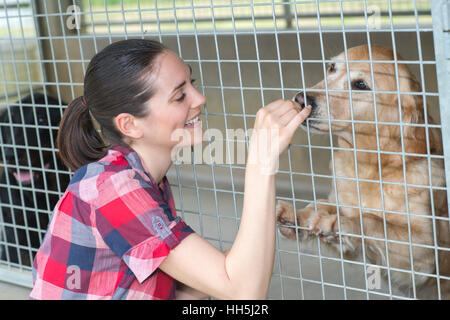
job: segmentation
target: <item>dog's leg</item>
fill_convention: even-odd
[[[434,254],[433,248],[428,248],[412,245],[413,259],[410,255],[410,244],[408,244],[408,233],[412,233],[412,243],[419,243],[423,233],[416,229],[408,230],[408,225],[398,225],[386,219],[386,221],[370,212],[355,210],[348,216],[340,213],[339,221],[335,206],[322,204],[317,204],[315,209],[314,203],[294,213],[294,208],[289,202],[279,201],[277,205],[277,220],[282,225],[278,228],[282,234],[291,239],[296,239],[296,231],[299,235],[299,240],[303,240],[308,236],[317,236],[324,242],[329,244],[338,251],[341,247],[343,253],[353,255],[361,252],[362,243],[364,242],[366,256],[370,262],[379,265],[388,265],[393,268],[405,270],[405,272],[391,272],[391,279],[399,288],[409,288],[412,284],[410,269],[422,273],[431,274],[435,273]],[[415,279],[416,289],[424,285],[429,277],[416,274]],[[386,239],[399,241],[387,243]],[[444,287],[441,292],[447,292]],[[323,203],[327,200],[319,200]],[[425,244],[431,244],[428,240]],[[364,231],[361,232],[361,225]]]
[[[277,204],[277,221],[283,225],[279,227],[282,234],[291,239],[296,239],[296,231],[301,239],[304,239],[308,236],[314,233],[318,235],[321,234],[325,237],[324,240],[333,241],[333,235],[329,232],[324,231],[327,230],[334,230],[336,223],[336,207],[331,205],[319,204],[315,207],[313,202],[305,208],[298,210],[294,215],[294,207],[288,202],[280,200]],[[326,200],[319,200],[319,202],[329,202]],[[293,226],[300,227],[297,231]]]
[[[313,202],[305,208],[298,210],[294,215],[294,209],[292,205],[285,201],[278,201],[277,208],[277,220],[282,225],[278,228],[282,234],[291,239],[296,239],[296,231],[299,236],[299,240],[303,240],[309,236],[318,236],[323,241],[332,245],[336,248],[342,247],[344,253],[350,253],[360,246],[360,223],[358,218],[344,216],[341,212],[338,218],[336,206],[324,204],[329,200],[319,200],[320,203],[315,206]],[[374,219],[370,216],[363,219]],[[341,232],[341,242],[339,238]],[[376,230],[381,232],[383,230]],[[292,227],[295,226],[300,228]]]
[[[384,239],[386,238],[383,220],[369,212],[363,211],[353,210],[350,214],[341,212],[338,217],[336,206],[331,204],[327,205],[328,200],[317,200],[322,204],[317,204],[316,206],[312,203],[303,209],[298,210],[294,215],[294,209],[292,205],[285,201],[278,201],[277,208],[277,221],[282,225],[278,228],[282,234],[291,239],[296,239],[296,231],[299,235],[299,240],[305,239],[308,236],[318,236],[323,241],[332,245],[336,248],[342,247],[344,253],[349,253],[362,245],[362,235],[371,239],[364,239],[366,245],[371,251],[366,254],[374,256],[374,260],[383,261],[385,254],[380,249],[384,250],[385,246]],[[391,224],[387,220],[386,225],[389,239],[404,240],[404,234],[408,234],[407,226],[403,228],[395,225],[395,229],[391,228]],[[389,248],[396,248],[396,244],[391,244]],[[361,226],[363,226],[363,233],[361,233]],[[396,230],[395,234],[390,231]],[[362,217],[362,224],[360,218],[360,217]]]

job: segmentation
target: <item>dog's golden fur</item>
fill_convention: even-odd
[[[339,147],[346,149],[334,151],[334,169],[337,190],[332,190],[327,200],[319,200],[294,214],[292,204],[279,200],[277,208],[278,221],[282,224],[297,224],[300,241],[315,235],[339,250],[341,245],[345,254],[350,256],[360,251],[363,239],[367,262],[390,267],[390,279],[392,284],[411,293],[413,281],[411,271],[415,272],[414,280],[417,297],[430,298],[437,297],[437,274],[450,277],[450,250],[434,250],[436,246],[443,248],[450,247],[449,221],[441,218],[448,217],[446,191],[441,189],[445,186],[445,171],[442,157],[432,157],[423,155],[443,155],[440,129],[422,126],[425,122],[432,123],[431,115],[425,114],[422,96],[409,93],[423,91],[407,67],[400,59],[397,65],[385,61],[394,61],[393,49],[372,45],[371,55],[373,62],[373,83],[370,63],[350,62],[356,60],[370,61],[368,46],[358,46],[333,58],[334,64],[328,69],[326,79],[311,88],[324,90],[306,93],[316,101],[308,124],[310,132],[329,134],[329,119],[350,121],[331,121],[331,132],[338,137]],[[371,90],[352,90],[352,110],[348,87],[356,80],[363,80]],[[450,280],[440,279],[441,298],[450,300]],[[289,238],[296,239],[296,229],[280,225],[280,231]],[[325,80],[328,87],[329,117],[325,89]],[[339,220],[337,214],[336,195],[339,206]],[[374,101],[373,89],[375,91],[376,108]],[[364,237],[360,237],[362,225]],[[412,127],[406,124],[420,124]],[[430,189],[430,184],[438,189]]]

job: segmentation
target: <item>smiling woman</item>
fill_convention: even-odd
[[[198,118],[206,98],[200,94],[192,84],[190,67],[183,62],[178,56],[168,50],[164,50],[155,58],[153,70],[143,74],[143,81],[150,83],[154,88],[152,97],[142,104],[143,116],[137,117],[132,114],[126,108],[116,115],[114,120],[115,126],[123,137],[126,144],[141,155],[146,166],[151,171],[154,178],[159,181],[163,178],[171,163],[171,151],[176,145],[180,147],[193,142],[202,142],[202,130],[200,122],[192,123]],[[185,131],[186,142],[173,139],[173,133],[176,129]],[[159,155],[156,161],[154,154]]]
[[[55,208],[47,233],[34,261],[34,287],[30,295],[32,299],[144,299],[204,298],[210,296],[218,298],[266,298],[273,266],[275,247],[275,174],[263,171],[276,165],[280,153],[287,148],[295,131],[308,115],[310,108],[305,108],[300,113],[298,104],[292,101],[278,100],[261,109],[256,115],[254,132],[250,142],[245,182],[244,206],[241,225],[233,246],[229,252],[223,253],[195,233],[176,213],[174,201],[166,174],[172,163],[172,148],[202,142],[203,132],[199,118],[205,99],[192,84],[191,69],[176,55],[154,40],[131,39],[112,43],[91,59],[85,76],[84,97],[77,98],[69,105],[62,119],[58,136],[58,146],[63,160],[75,173],[67,189]],[[277,134],[272,136],[268,148],[260,148],[262,136],[274,130]],[[90,117],[98,121],[103,135],[98,134]],[[173,133],[179,129],[186,133],[178,139],[173,139]]]

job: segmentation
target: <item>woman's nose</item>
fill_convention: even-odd
[[[201,93],[196,90],[196,96],[194,102],[192,106],[192,108],[196,108],[200,107],[206,103],[206,97],[201,94]]]

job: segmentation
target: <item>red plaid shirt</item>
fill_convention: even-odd
[[[76,171],[65,193],[56,206],[44,240],[35,258],[33,265],[33,287],[29,299],[173,299],[175,295],[175,280],[157,268],[173,248],[183,239],[194,231],[177,216],[169,183],[166,177],[157,185],[136,152],[120,147],[115,147],[101,160],[84,166]]]

